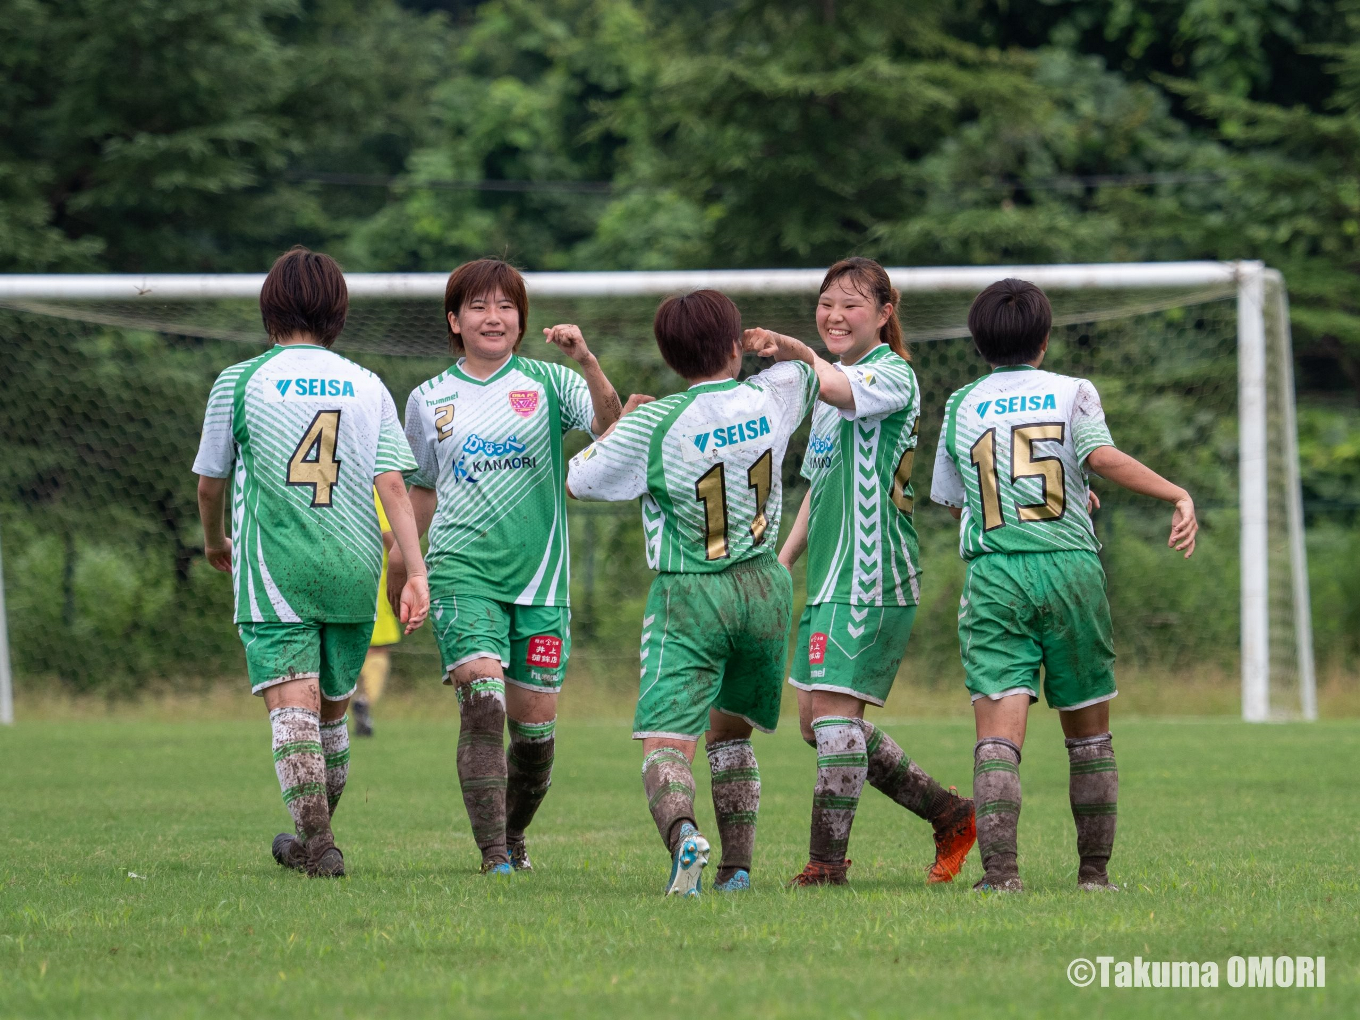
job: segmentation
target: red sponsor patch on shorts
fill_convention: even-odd
[[[809,639],[809,663],[817,665],[823,664],[828,637],[826,633],[812,633]]]
[[[560,667],[562,643],[560,638],[549,635],[538,635],[530,638],[527,646],[526,665],[555,669]]]

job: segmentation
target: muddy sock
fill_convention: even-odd
[[[350,740],[347,725],[347,716],[342,716],[340,719],[320,724],[320,735],[325,764],[325,779],[329,814],[333,817],[347,780],[350,757]]]
[[[555,719],[542,723],[524,723],[508,718],[507,723],[511,741],[507,750],[506,831],[507,844],[523,843],[524,834],[550,786],[555,746]]]
[[[685,821],[695,825],[695,815],[693,803],[695,787],[690,764],[685,755],[679,749],[663,747],[651,752],[643,762],[642,775],[648,805],[659,833],[668,850],[673,853],[680,824]]]
[[[864,735],[857,720],[848,717],[826,716],[812,721],[818,752],[818,771],[814,790],[809,859],[819,863],[839,864],[844,862],[851,828],[867,773],[867,755]]]
[[[494,677],[478,677],[456,689],[461,712],[461,723],[456,757],[459,780],[475,841],[481,851],[484,863],[506,863],[509,859],[506,843],[506,804],[507,766],[503,737],[506,716],[504,680]]]
[[[1113,850],[1117,820],[1118,775],[1111,734],[1107,732],[1098,736],[1064,740],[1069,756],[1069,789],[1071,808],[1076,826],[1078,853],[1080,857],[1079,882],[1106,879],[1107,864]]]
[[[760,796],[760,775],[750,739],[737,739],[710,744],[707,748],[712,780],[712,795],[721,844],[722,856],[716,880],[723,883],[739,870],[751,870]]]
[[[864,733],[868,758],[868,783],[903,807],[931,823],[950,806],[950,793],[911,760],[891,737],[868,721],[860,720],[860,725]]]
[[[327,805],[326,774],[319,724],[319,713],[300,707],[284,707],[270,711],[270,719],[273,737],[273,756],[284,802],[293,817],[297,833],[305,840],[330,830],[330,817]]]
[[[992,737],[979,740],[975,746],[975,762],[973,796],[975,802],[978,847],[987,878],[1001,880],[1018,877],[1017,848],[1018,818],[1021,806],[1021,787],[1019,774],[1020,752],[1016,745],[1004,738]]]

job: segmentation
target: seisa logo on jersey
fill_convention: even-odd
[[[1026,395],[982,401],[977,406],[977,412],[980,418],[985,417],[990,409],[992,417],[1024,411],[1057,410],[1056,397],[1050,393],[1041,395]]]
[[[539,404],[540,394],[535,390],[511,390],[508,395],[509,402],[512,410],[518,415],[524,418],[529,418],[534,414]]]
[[[721,451],[755,441],[770,434],[772,430],[767,417],[763,415],[757,419],[737,421],[720,424],[709,430],[684,435],[682,446],[683,456],[686,461],[697,461],[716,454]]]
[[[323,378],[290,377],[271,379],[262,392],[266,403],[279,403],[291,399],[300,399],[321,397],[334,398],[356,397],[353,381],[345,379]]]

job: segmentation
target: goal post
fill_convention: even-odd
[[[1123,322],[1124,361],[1101,362],[1106,372],[1142,372],[1138,322],[1201,304],[1221,308],[1235,299],[1235,348],[1228,336],[1223,356],[1236,359],[1236,523],[1239,528],[1241,717],[1254,723],[1284,716],[1316,719],[1317,706],[1287,297],[1281,274],[1256,261],[1171,263],[889,268],[893,282],[903,293],[908,339],[919,347],[955,345],[949,384],[979,369],[967,343],[963,315],[971,295],[999,278],[1027,279],[1068,302],[1055,301],[1055,326],[1079,331],[1081,323]],[[254,306],[264,274],[0,275],[0,308],[47,323],[65,319],[92,328],[143,330],[170,336],[259,343],[263,338]],[[810,312],[824,269],[525,273],[534,306],[578,309],[616,326],[627,305],[632,340],[613,349],[614,356],[640,364],[655,353],[639,339],[646,330],[640,308],[660,294],[710,286],[784,315],[806,337],[811,331]],[[352,314],[345,336],[384,356],[437,356],[441,348],[437,312],[447,278],[445,273],[347,274]],[[5,641],[4,593],[0,587],[0,722],[10,717],[9,653]],[[917,472],[917,492],[928,491],[928,480]],[[1194,343],[1194,331],[1185,326],[1186,345]],[[1225,414],[1233,398],[1220,394]],[[925,388],[929,366],[918,367]],[[369,314],[369,326],[353,324]]]

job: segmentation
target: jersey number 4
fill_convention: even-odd
[[[696,481],[695,487],[696,499],[704,505],[705,517],[706,559],[710,561],[728,558],[728,512],[724,463],[718,462]],[[768,525],[765,509],[772,485],[772,450],[766,450],[748,470],[748,486],[755,492],[756,514],[749,528],[754,546],[759,546],[766,536]]]
[[[1016,504],[1017,519],[1022,523],[1058,520],[1065,512],[1065,470],[1060,458],[1056,455],[1034,454],[1034,443],[1050,441],[1063,442],[1065,434],[1064,423],[1047,423],[1012,427],[1010,480],[1013,485],[1023,478],[1038,477],[1041,483],[1042,502],[1034,504]],[[983,433],[970,449],[970,461],[977,471],[985,532],[1005,525],[1000,496],[996,448],[996,427]]]
[[[287,484],[291,486],[312,486],[311,507],[316,508],[329,508],[332,504],[332,491],[337,482],[341,463],[335,455],[341,411],[319,411],[307,428],[288,462]]]

